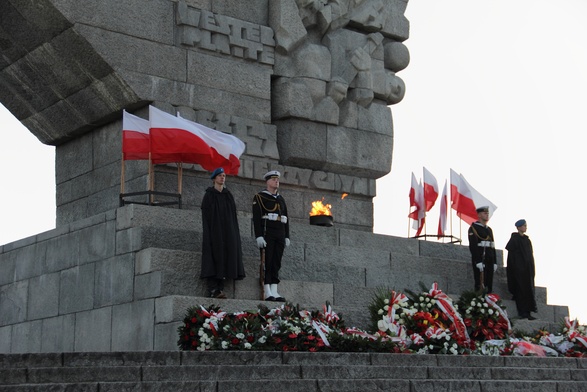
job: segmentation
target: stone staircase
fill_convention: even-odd
[[[587,363],[586,359],[568,358],[505,357],[352,353],[236,352],[193,352],[162,351],[154,352],[11,354],[0,354],[0,392],[40,391],[85,391],[89,392],[124,391],[254,391],[258,392],[289,391],[321,392],[334,391],[395,391],[399,392],[450,391],[502,392],[513,391],[574,392],[587,391]]]
[[[378,391],[587,391],[587,363],[584,359],[564,358],[455,356],[358,353],[219,352],[181,352],[177,350],[178,328],[188,307],[216,304],[228,312],[256,309],[261,302],[258,275],[258,250],[254,244],[250,215],[239,216],[247,278],[225,285],[229,300],[205,298],[205,282],[199,279],[201,234],[199,211],[129,205],[102,215],[2,247],[3,267],[14,265],[15,282],[3,285],[3,302],[15,298],[24,306],[15,308],[3,303],[0,330],[0,391],[243,391]],[[420,281],[428,288],[434,281],[456,301],[462,291],[469,290],[473,280],[466,246],[386,236],[343,228],[311,226],[307,222],[291,222],[291,246],[287,248],[284,258],[280,291],[289,301],[307,309],[321,309],[327,300],[348,325],[369,329],[368,304],[380,288],[420,291]],[[568,307],[548,304],[546,288],[539,287],[536,294],[539,304],[538,321],[514,320],[514,328],[529,332],[542,327],[554,330],[568,311]],[[495,291],[502,297],[511,315],[515,315],[515,304],[508,299],[505,270],[499,267],[495,280]],[[58,299],[57,303],[43,301],[48,295],[27,297],[26,293],[57,292],[58,287],[66,287],[74,293]],[[34,269],[26,256],[42,251],[44,269]],[[79,253],[60,253],[56,251],[70,243],[79,244]],[[92,291],[83,285],[96,282]],[[502,265],[503,256],[501,250],[498,257]],[[55,311],[43,311],[49,306]],[[268,306],[280,304],[264,302]]]
[[[259,252],[255,245],[250,214],[240,213],[239,220],[247,278],[226,284],[227,300],[205,298],[205,280],[200,279],[201,222],[200,211],[135,205],[128,205],[0,248],[0,353],[177,351],[178,329],[189,306],[216,304],[225,312],[255,310],[260,303]],[[434,282],[456,301],[463,291],[471,289],[473,279],[467,246],[381,235],[340,227],[311,226],[308,221],[292,220],[290,230],[292,244],[285,250],[279,291],[290,302],[308,310],[321,309],[328,301],[349,327],[370,329],[368,306],[380,288],[419,292],[422,284],[429,289]],[[548,304],[546,287],[537,287],[538,321],[514,320],[514,328],[529,332],[544,327],[555,333],[563,317],[569,314],[566,306]],[[509,299],[504,268],[498,268],[494,284],[495,292],[503,298],[510,316],[516,316],[515,304]],[[503,266],[503,253],[498,251],[498,262]],[[264,302],[269,308],[280,303]]]
[[[420,282],[429,289],[434,281],[456,301],[462,292],[471,289],[473,280],[468,246],[388,236],[341,228],[312,226],[305,222],[294,222],[290,224],[292,245],[286,249],[281,272],[282,282],[279,287],[280,293],[289,301],[308,309],[321,309],[327,300],[333,306],[333,310],[343,317],[347,325],[366,329],[370,327],[368,306],[376,292],[382,288],[403,291],[407,289],[417,292],[421,291]],[[226,290],[229,300],[211,299],[205,297],[205,282],[199,279],[200,267],[201,222],[188,229],[177,223],[185,219],[164,217],[157,219],[157,227],[146,225],[141,214],[135,214],[137,219],[132,225],[140,230],[141,249],[136,253],[135,275],[135,291],[144,280],[151,291],[144,297],[158,297],[157,324],[160,331],[167,329],[167,336],[173,338],[155,348],[162,350],[171,350],[177,338],[176,329],[189,306],[218,304],[227,313],[255,308],[261,303],[259,277],[259,252],[255,245],[250,216],[243,214],[239,218],[243,247],[243,256],[247,278],[237,282],[227,281]],[[528,332],[541,328],[557,331],[563,317],[568,315],[568,307],[547,304],[547,288],[537,287],[536,292],[539,311],[536,320],[516,320],[515,302],[510,300],[506,281],[505,268],[499,268],[495,276],[494,291],[501,296],[515,329]],[[161,209],[157,214],[182,215],[182,211]],[[498,250],[498,262],[503,267],[503,252]],[[165,227],[161,222],[174,222],[173,227]],[[270,307],[278,303],[264,303]]]

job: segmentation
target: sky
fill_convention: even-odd
[[[584,0],[491,0],[410,0],[406,13],[410,26],[410,38],[405,42],[411,57],[409,66],[398,74],[406,83],[405,99],[391,107],[394,124],[394,144],[391,173],[377,181],[377,195],[374,200],[374,232],[401,237],[414,236],[414,230],[408,230],[409,194],[412,172],[420,181],[424,166],[436,177],[441,191],[452,169],[461,174],[478,191],[498,207],[490,220],[498,249],[504,249],[518,219],[526,219],[536,261],[536,285],[548,288],[548,304],[569,305],[571,316],[587,324],[587,303],[581,290],[587,271],[587,261],[581,246],[582,240],[567,233],[580,225],[582,203],[577,196],[582,188],[586,136],[587,70],[587,26],[584,22],[587,6]],[[0,146],[0,176],[3,185],[0,194],[0,245],[55,228],[55,193],[54,148],[41,143],[0,104],[0,131],[9,136]],[[448,233],[463,239],[464,246],[468,227],[453,214],[448,220],[453,224]],[[426,234],[435,234],[438,221],[439,203],[428,212]]]

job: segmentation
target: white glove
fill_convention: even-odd
[[[289,238],[285,238],[285,245],[287,248],[290,244],[290,240]]]
[[[495,264],[493,265],[494,273],[496,271],[498,267],[497,264]]]
[[[484,269],[483,263],[477,263],[476,266],[480,271],[483,271]]]
[[[287,222],[287,216],[281,216],[281,222],[284,224],[288,223]]]
[[[278,214],[274,213],[269,213],[267,214],[268,220],[272,221],[276,221],[278,216]]]
[[[256,238],[257,247],[261,249],[261,248],[265,248],[267,245],[266,241],[264,239],[262,236]]]

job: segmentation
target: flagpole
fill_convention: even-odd
[[[124,153],[122,153],[121,156],[121,186],[120,193],[123,194],[124,194],[125,184],[125,166]]]
[[[182,191],[182,187],[183,171],[183,167],[181,162],[179,162],[178,165],[178,194],[180,194],[181,196]]]
[[[154,192],[154,170],[151,158],[151,154],[149,151],[149,158],[148,162],[149,166],[148,171],[148,186],[149,192]],[[149,195],[149,203],[152,204],[154,200],[154,195],[151,193]]]
[[[411,222],[410,221],[411,219],[408,214],[408,225],[407,238],[410,238],[410,224]]]

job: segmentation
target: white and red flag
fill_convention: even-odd
[[[425,207],[424,192],[422,184],[417,182],[415,175],[412,172],[411,186],[409,195],[410,201],[410,208],[413,207],[415,208],[409,213],[408,217],[414,220],[412,227],[417,230],[416,237],[420,235],[425,223],[425,214],[426,212]]]
[[[408,217],[415,220],[418,220],[418,211],[420,207],[418,203],[418,195],[420,186],[419,185],[413,172],[412,174],[411,179],[411,186],[409,194],[410,208],[411,210]],[[414,207],[414,209],[411,208]]]
[[[438,239],[445,235],[447,223],[448,200],[447,199],[447,182],[445,179],[445,182],[442,193],[440,201],[439,226],[438,224]]]
[[[122,141],[122,146],[123,160],[148,160],[150,151],[149,121],[131,114],[123,110]]]
[[[478,219],[476,209],[480,207],[487,206],[489,207],[489,215],[490,217],[497,208],[498,207],[482,195],[467,182],[463,176],[451,169],[450,175],[451,183],[451,206],[456,212],[458,217],[470,225]]]
[[[428,212],[434,205],[438,197],[439,193],[438,184],[436,179],[424,166],[423,171],[424,192],[425,210]]]
[[[227,174],[237,174],[240,166],[240,155],[245,151],[245,144],[236,137],[204,126],[181,117],[177,117],[150,106],[149,111],[150,123],[151,151],[153,163],[163,163],[178,162],[199,164],[206,170],[212,171],[222,166]]]

